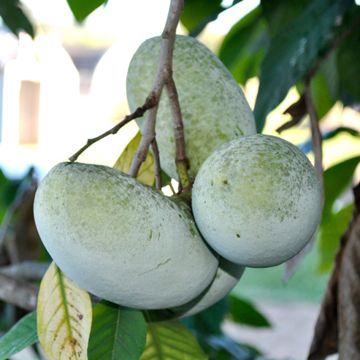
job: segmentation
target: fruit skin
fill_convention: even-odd
[[[103,166],[75,163],[61,163],[53,168],[41,183],[37,191],[34,204],[34,212],[37,229],[46,248],[62,271],[80,286],[102,298],[128,307],[146,309],[156,309],[176,306],[186,303],[201,293],[213,279],[218,263],[216,256],[209,250],[199,234],[193,220],[185,209],[149,187],[143,185],[117,170]]]
[[[245,269],[242,265],[235,264],[220,257],[219,261],[219,265],[214,279],[207,289],[204,290],[203,293],[191,302],[169,310],[177,317],[185,317],[197,314],[198,313],[215,304],[223,298],[233,289],[240,279]]]
[[[177,88],[184,123],[186,151],[190,166],[189,174],[193,179],[201,165],[210,154],[218,146],[242,135],[256,134],[254,117],[241,89],[221,61],[206,47],[193,38],[184,36],[176,36],[173,60],[173,75]],[[127,92],[128,100],[131,111],[143,104],[153,85],[157,70],[161,41],[160,36],[146,40],[134,55],[129,66],[127,78]],[[161,167],[173,178],[177,178],[175,163],[175,145],[172,125],[172,116],[165,88],[161,97],[157,117],[156,133],[160,154]],[[141,127],[142,121],[138,123]]]
[[[203,164],[196,178],[193,189],[192,206],[196,223],[205,240],[222,256],[233,262],[246,266],[261,267],[277,265],[291,258],[303,248],[313,235],[320,221],[322,208],[321,188],[314,169],[307,157],[295,146],[280,138],[258,134],[233,140],[217,149]]]

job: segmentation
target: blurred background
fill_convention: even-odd
[[[0,21],[0,167],[3,173],[2,206],[3,225],[8,210],[31,168],[40,180],[53,165],[66,160],[91,138],[111,128],[129,112],[126,99],[125,83],[128,64],[137,47],[147,38],[161,34],[169,3],[162,0],[134,0],[110,1],[90,15],[82,25],[77,25],[65,0],[23,0],[24,10],[35,26],[37,35],[33,38],[23,32],[17,37]],[[351,217],[352,205],[351,184],[359,182],[360,132],[359,97],[347,103],[334,92],[335,84],[340,79],[331,77],[332,56],[313,84],[313,92],[321,120],[320,125],[324,140],[323,147],[325,176],[330,186],[340,179],[339,192],[331,205],[331,220],[323,223],[315,245],[301,263],[293,276],[284,273],[284,266],[265,269],[248,269],[233,293],[243,301],[243,306],[249,306],[250,320],[234,321],[229,318],[223,324],[223,331],[238,343],[247,344],[274,359],[304,359],[307,355],[320,305],[326,287],[340,235],[344,232]],[[259,86],[259,65],[269,44],[269,32],[274,30],[251,22],[260,8],[260,0],[246,0],[236,3],[224,0],[222,4],[224,10],[200,32],[197,38],[219,55],[242,86],[250,105],[254,108]],[[278,129],[293,118],[293,112],[287,110],[301,98],[302,86],[296,83],[288,92],[285,98],[268,115],[263,132],[283,137],[297,145],[313,160],[310,138],[310,123],[306,113],[299,124],[279,133]],[[78,160],[112,166],[129,141],[137,132],[137,124],[131,123],[114,136],[108,137],[88,149]],[[249,40],[244,42],[243,53],[234,47],[233,56],[229,61],[228,51],[234,36],[243,36],[238,30],[248,28]],[[32,358],[31,350],[26,350],[13,358],[27,360]],[[178,33],[188,34],[190,25],[179,26]],[[24,255],[23,259],[34,260],[32,256]],[[5,317],[0,323],[7,324]]]

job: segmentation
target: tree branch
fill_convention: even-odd
[[[124,117],[124,119],[112,128],[100,135],[96,137],[87,140],[87,143],[68,159],[72,162],[76,161],[81,154],[88,148],[95,143],[104,138],[110,135],[116,134],[120,129],[131,121],[144,115],[146,111],[152,108],[156,105],[158,100],[150,95],[142,106],[138,107],[134,112]]]
[[[4,275],[0,275],[0,299],[5,302],[18,306],[26,310],[33,311],[36,307],[38,289],[37,286],[21,281],[16,280]]]

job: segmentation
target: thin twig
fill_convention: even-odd
[[[191,184],[188,173],[188,160],[186,156],[185,147],[184,129],[181,110],[177,90],[176,85],[172,77],[166,84],[166,89],[169,97],[169,101],[171,108],[173,120],[173,125],[175,142],[176,150],[176,157],[175,159],[180,183],[183,191],[191,191]]]
[[[161,190],[162,185],[161,176],[161,171],[160,160],[159,151],[157,143],[156,138],[154,138],[151,144],[154,160],[155,180],[156,188],[157,190]]]
[[[307,111],[309,115],[310,119],[311,129],[312,145],[314,156],[315,164],[315,168],[321,185],[322,197],[324,197],[324,191],[323,168],[322,138],[319,123],[314,104],[312,98],[310,86],[310,78],[305,80],[305,85],[304,94]]]
[[[158,99],[156,99],[150,95],[142,106],[138,107],[134,112],[130,114],[125,116],[123,120],[109,130],[98,136],[87,140],[87,143],[68,159],[72,162],[76,161],[79,156],[88,148],[95,143],[104,138],[110,135],[116,134],[120,129],[131,121],[144,115],[146,111],[154,107],[157,103]]]

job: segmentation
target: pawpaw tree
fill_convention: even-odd
[[[263,1],[233,26],[221,41],[216,56],[196,39],[209,23],[241,1],[171,0],[164,32],[159,37],[145,41],[130,63],[127,87],[131,113],[112,129],[88,141],[65,163],[57,165],[35,192],[37,184],[31,171],[20,183],[1,176],[1,239],[32,229],[29,239],[38,239],[29,216],[35,199],[36,227],[53,261],[50,266],[37,262],[37,275],[32,278],[24,263],[19,264],[23,274],[15,279],[13,266],[4,266],[2,283],[15,288],[18,296],[3,294],[1,312],[4,319],[10,305],[22,310],[20,320],[0,338],[0,359],[6,359],[23,349],[39,342],[49,359],[255,359],[260,355],[256,350],[235,342],[222,332],[221,325],[226,317],[241,324],[263,327],[271,325],[254,305],[230,292],[241,278],[245,266],[266,266],[285,261],[285,277],[291,276],[312,247],[318,246],[318,271],[331,273],[309,351],[308,359],[321,359],[336,352],[343,359],[356,358],[360,352],[360,311],[357,305],[360,298],[360,279],[357,269],[360,264],[360,193],[358,168],[360,152],[330,162],[327,157],[339,151],[336,146],[356,143],[360,128],[356,121],[329,123],[329,114],[339,107],[356,119],[360,101],[359,80],[360,9],[353,0],[277,0]],[[94,143],[117,131],[135,119],[141,130],[119,157],[114,169],[77,163],[78,156]],[[307,127],[307,139],[296,146],[285,144],[285,150],[278,150],[285,142],[260,133],[269,132],[274,122],[271,112],[294,90],[298,98],[285,109],[276,130],[284,136],[292,130]],[[34,37],[35,31],[19,0],[5,0],[0,5],[0,16],[14,34],[24,31]],[[75,18],[80,23],[97,8],[105,4],[106,0],[67,0]],[[258,78],[258,89],[253,113],[240,89],[254,78]],[[162,195],[161,189],[175,178],[179,185],[170,199]],[[187,37],[175,37],[179,21],[188,30]],[[236,247],[245,233],[250,233],[246,249]],[[257,147],[260,140],[272,143],[265,148]],[[298,227],[293,227],[300,215],[305,219]],[[271,246],[262,246],[264,234]],[[301,237],[301,246],[291,247]],[[313,167],[304,154],[312,157]],[[279,214],[277,224],[271,219]],[[278,247],[279,237],[285,245]],[[40,286],[33,280],[41,278]],[[286,161],[280,161],[283,151]]]

